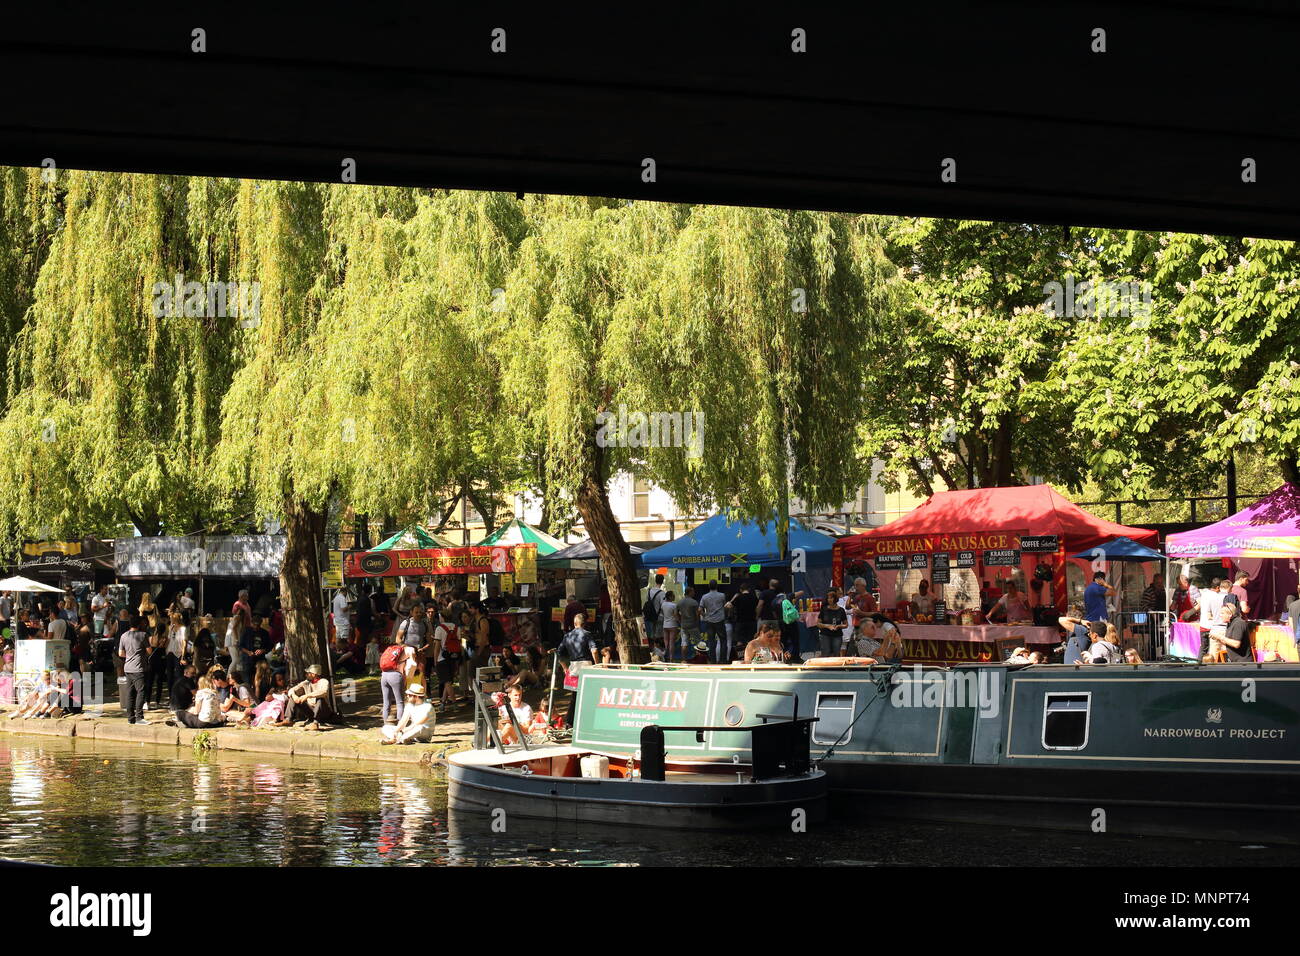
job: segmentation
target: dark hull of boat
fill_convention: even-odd
[[[653,782],[521,775],[515,772],[448,764],[448,804],[451,810],[487,814],[504,811],[506,820],[513,816],[550,821],[607,824],[624,827],[717,830],[790,827],[801,821],[811,825],[825,820],[827,813],[827,778],[824,773],[736,786],[732,784]]]
[[[1300,845],[1300,830],[1294,823],[1300,815],[1300,779],[1289,773],[1273,774],[1185,770],[1101,769],[915,764],[827,763],[823,764],[829,775],[835,817],[859,816],[864,813],[947,822],[1010,825],[1038,828],[1073,830],[1085,835],[1106,833]]]

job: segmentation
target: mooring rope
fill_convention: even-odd
[[[847,736],[851,734],[852,729],[857,722],[876,701],[888,695],[892,677],[901,667],[901,661],[897,661],[890,665],[887,671],[879,675],[872,675],[871,679],[877,691],[868,701],[849,725],[840,736],[819,759],[818,762],[824,761],[833,755],[836,748],[844,742]]]

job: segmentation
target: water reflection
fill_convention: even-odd
[[[1078,835],[910,822],[865,822],[842,818],[809,834],[769,832],[752,836],[636,830],[509,819],[504,833],[493,829],[490,817],[447,812],[445,779],[439,773],[419,768],[370,768],[352,764],[224,753],[197,755],[187,751],[153,751],[127,745],[61,738],[0,739],[0,857],[78,865],[511,865],[545,866],[819,864],[1021,864],[1294,865],[1300,862],[1298,848],[1245,849],[1233,845],[1153,840],[1079,840]]]

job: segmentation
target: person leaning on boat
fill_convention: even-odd
[[[857,656],[877,662],[894,663],[902,660],[904,651],[901,635],[896,625],[881,613],[876,612],[863,617],[859,623],[857,633]]]
[[[744,654],[744,664],[760,664],[783,663],[788,656],[782,645],[780,627],[775,620],[765,620],[760,623],[757,636],[747,644]]]
[[[1090,622],[1080,616],[1079,607],[1075,605],[1070,608],[1072,614],[1058,618],[1058,624],[1068,637],[1062,663],[1069,664],[1087,663],[1084,657],[1092,643],[1092,636],[1105,637],[1107,627],[1103,621]]]

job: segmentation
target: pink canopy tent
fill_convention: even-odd
[[[1300,558],[1300,490],[1288,482],[1245,509],[1218,522],[1196,530],[1168,535],[1165,551],[1171,560],[1226,559],[1252,577],[1247,592],[1253,607],[1268,615],[1280,609],[1284,597],[1295,590],[1297,581],[1296,563]]]

